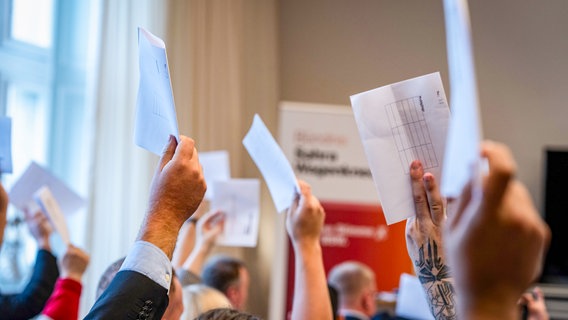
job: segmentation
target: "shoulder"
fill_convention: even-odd
[[[117,273],[109,286],[97,301],[85,319],[98,319],[111,317],[126,319],[131,317],[143,319],[160,319],[166,309],[168,302],[167,289],[144,275],[135,271],[124,270]]]

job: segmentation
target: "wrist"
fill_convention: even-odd
[[[496,319],[520,319],[519,309],[516,300],[508,302],[493,296],[487,296],[480,300],[471,299],[466,296],[468,295],[463,295],[458,292],[457,294],[459,302],[458,308],[459,310],[459,314],[463,316],[463,319],[467,319],[471,320],[478,319],[485,319],[489,320]]]
[[[148,217],[144,220],[137,239],[151,243],[163,251],[170,260],[172,259],[173,253],[177,240],[177,236],[183,224],[183,221],[180,222],[175,219],[168,219],[166,214],[166,218]]]
[[[51,251],[51,247],[49,241],[49,237],[45,237],[47,238],[41,238],[37,239],[37,241],[38,249],[42,249],[44,250]]]
[[[61,276],[62,279],[71,279],[80,283],[81,283],[83,273],[81,272],[70,272],[62,271]]]

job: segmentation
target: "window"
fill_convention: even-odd
[[[88,33],[95,19],[90,14],[90,1],[46,0],[0,0],[0,79],[0,114],[12,117],[12,136],[13,174],[2,176],[2,182],[8,191],[32,160],[43,165],[81,194],[86,194],[86,165],[78,162],[77,158],[72,157],[73,150],[84,150],[83,141],[88,141],[88,108],[86,104],[87,50],[91,38]],[[10,206],[3,247],[0,253],[0,291],[5,292],[19,291],[27,281],[36,253],[35,243],[28,234],[27,227],[22,221],[23,214]],[[85,226],[73,226],[70,228],[82,230]]]

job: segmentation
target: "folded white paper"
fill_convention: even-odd
[[[199,160],[202,166],[204,177],[207,184],[207,190],[205,196],[205,200],[212,200],[215,192],[215,181],[226,181],[231,178],[230,173],[229,153],[225,150],[218,150],[220,151],[200,152],[199,155]]]
[[[34,193],[42,187],[47,186],[60,206],[62,212],[66,215],[72,214],[85,205],[85,200],[78,195],[60,180],[51,173],[33,161],[12,187],[9,193],[10,202],[15,205],[18,209],[22,210],[31,205],[35,205],[34,197]]]
[[[428,301],[426,294],[418,278],[408,274],[403,273],[400,278],[395,314],[398,316],[410,319],[423,320],[434,320]]]
[[[68,229],[66,221],[64,216],[61,210],[59,205],[50,190],[47,186],[44,186],[34,193],[34,199],[41,209],[44,214],[45,214],[57,233],[60,235],[64,243],[68,245],[71,243]]]
[[[215,191],[211,206],[214,211],[221,210],[225,215],[224,231],[217,239],[217,244],[227,246],[254,247],[257,245],[260,204],[260,183],[258,179],[233,179],[225,181],[217,181],[214,183]]]
[[[256,113],[251,127],[243,140],[243,144],[263,176],[267,184],[276,208],[279,213],[287,209],[300,191],[295,174],[288,160],[260,117]]]
[[[11,139],[11,118],[2,116],[0,116],[0,173],[12,173],[12,162]]]
[[[479,182],[481,169],[480,162],[479,146],[482,134],[481,130],[473,55],[470,30],[470,21],[467,0],[444,0],[444,8],[446,28],[451,95],[452,115],[448,133],[441,186],[441,193],[447,197],[458,197],[467,183],[472,180]],[[479,183],[475,183],[473,188],[479,188]]]
[[[426,75],[350,96],[356,122],[376,188],[381,202],[387,223],[392,224],[403,220],[415,214],[409,172],[411,162],[417,159],[421,161],[426,171],[439,178],[444,152],[449,115],[449,110],[439,72]]]
[[[138,28],[138,33],[140,77],[137,100],[137,107],[135,127],[135,144],[156,154],[161,156],[162,151],[166,145],[170,135],[174,135],[179,142],[179,134],[176,113],[170,79],[165,46],[164,42],[159,38],[142,28]]]

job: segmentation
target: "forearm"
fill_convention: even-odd
[[[197,245],[186,260],[183,265],[183,269],[187,270],[197,275],[201,274],[202,269],[206,259],[209,252],[205,246],[201,245]]]
[[[418,260],[414,260],[414,267],[416,274],[420,281],[427,295],[429,305],[433,316],[437,319],[457,319],[456,300],[456,293],[449,269],[445,262],[445,259],[440,255],[442,248],[438,248],[437,241],[428,239],[428,243],[421,246]]]
[[[195,246],[195,223],[186,223],[186,225],[182,226],[180,232],[172,260],[172,264],[174,268],[178,268],[182,267],[192,252]]]
[[[151,243],[163,251],[171,261],[173,254],[177,240],[178,233],[184,221],[176,222],[173,218],[176,216],[173,214],[169,215],[164,213],[164,218],[157,217],[147,218],[143,223],[138,236],[137,240],[145,241]],[[172,217],[172,220],[167,218]]]
[[[292,311],[292,319],[332,319],[331,304],[327,287],[326,277],[322,259],[321,247],[319,243],[311,244],[299,244],[294,246],[295,258],[295,274],[294,293]]]
[[[77,319],[78,317],[79,304],[82,287],[81,283],[75,280],[67,278],[60,278],[53,293],[49,299],[42,313],[43,314],[57,320],[70,320]]]

